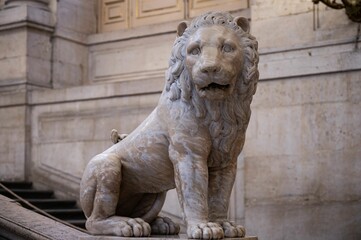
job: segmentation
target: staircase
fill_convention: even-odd
[[[33,189],[31,182],[1,182],[3,185],[11,190],[16,194],[35,206],[49,214],[57,218],[69,223],[73,225],[81,228],[85,228],[86,219],[81,209],[76,206],[76,200],[66,200],[56,199],[54,196],[54,192],[50,190],[39,190]],[[12,199],[16,198],[4,189],[0,187],[0,194]],[[33,210],[28,205],[24,204],[19,201],[19,203],[23,205],[23,207]],[[39,211],[34,210],[35,212]]]

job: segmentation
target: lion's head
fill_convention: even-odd
[[[219,145],[224,150],[235,137],[239,130],[245,131],[250,117],[250,104],[256,89],[259,74],[257,67],[258,62],[257,41],[249,32],[249,24],[247,19],[240,17],[234,18],[229,13],[219,12],[209,12],[194,19],[189,26],[183,21],[178,27],[178,36],[174,43],[166,77],[167,83],[166,90],[171,101],[179,100],[191,105],[195,109],[197,117],[202,118],[210,125],[210,131],[214,140],[213,145]]]

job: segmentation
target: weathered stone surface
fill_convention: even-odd
[[[88,34],[95,33],[97,28],[97,4],[98,4],[96,0],[89,0],[85,2],[81,0],[65,0],[57,2],[57,7],[58,30],[64,30],[68,32],[78,33],[86,35]],[[70,58],[66,60],[71,60]]]
[[[262,49],[288,49],[294,47],[309,46],[324,41],[329,41],[334,42],[354,39],[356,28],[356,23],[351,22],[343,10],[335,10],[320,4],[320,10],[319,17],[320,27],[314,31],[313,26],[313,12],[312,14],[313,5],[312,1],[302,0],[290,1],[280,0],[266,2],[262,1],[255,1],[251,3],[251,16],[256,18],[252,22],[252,32],[259,37],[259,43]]]
[[[354,48],[358,25],[349,21],[343,10],[333,10],[320,4],[320,28],[313,30],[312,2],[308,0],[281,0],[269,1],[250,1],[251,32],[258,37],[261,55],[259,64],[261,81],[252,105],[253,109],[245,146],[245,164],[238,173],[244,173],[245,180],[236,186],[238,191],[231,200],[230,213],[238,223],[245,223],[250,233],[257,234],[262,239],[296,239],[304,236],[313,239],[340,239],[340,231],[351,239],[360,239],[361,233],[353,226],[359,226],[357,212],[350,201],[358,202],[360,194],[359,182],[360,114],[361,89],[360,72],[360,51]],[[78,197],[81,168],[87,164],[89,157],[109,146],[109,134],[114,120],[115,127],[121,132],[129,133],[146,117],[156,104],[163,84],[163,74],[176,26],[173,22],[95,35],[96,0],[51,1],[51,13],[23,7],[8,9],[0,14],[0,91],[0,134],[3,140],[0,149],[5,158],[0,159],[0,177],[23,179],[25,161],[8,162],[20,156],[31,161],[35,184],[41,183],[56,189],[57,195]],[[27,36],[22,28],[10,29],[28,16],[31,21],[47,25],[46,32],[52,24],[51,14],[57,12],[57,27],[53,37],[54,45],[53,85],[62,89],[25,93],[26,71],[26,52],[31,52],[31,57],[42,59],[47,44],[36,45],[38,35],[32,34],[30,45],[26,44]],[[129,47],[141,55],[145,45],[151,47],[157,42],[159,52],[148,50],[147,58],[158,62],[143,64],[144,72],[134,73],[129,71],[129,65],[138,63],[138,57],[125,50]],[[28,100],[32,110],[28,112],[32,117],[30,122],[32,142],[24,145],[25,127],[18,112]],[[87,67],[86,47],[91,48],[90,57],[92,63],[98,53],[102,53],[100,60],[105,59],[108,65],[98,71],[100,78],[94,82],[94,69]],[[181,211],[176,209],[174,202],[178,196],[173,193],[166,202],[165,211],[179,215]],[[126,69],[121,69],[122,55],[129,61]],[[107,104],[117,111],[104,116]],[[23,149],[31,150],[31,157],[25,155]],[[65,157],[66,152],[74,153],[74,158]],[[297,210],[297,214],[289,214],[293,207]],[[36,71],[41,67],[38,63],[33,65]],[[114,74],[115,78],[107,78],[107,73]],[[68,87],[79,84],[86,84],[80,87]],[[85,129],[80,133],[73,129]],[[124,82],[108,83],[119,80]]]
[[[252,205],[248,205],[246,209],[246,227],[249,235],[258,234],[264,237],[269,236],[269,239],[294,239],[296,240],[311,239],[319,240],[328,239],[332,240],[347,239],[357,240],[361,235],[360,225],[361,221],[357,216],[361,216],[361,203],[357,201],[309,203],[305,202],[293,203],[278,201],[278,203],[272,204]]]
[[[0,146],[0,180],[23,180],[25,175],[25,130],[26,108],[22,106],[18,107],[14,107],[0,108],[0,139],[2,139],[2,143]]]
[[[32,239],[41,240],[45,239],[62,240],[66,239],[79,240],[117,240],[130,239],[128,238],[109,236],[93,236],[63,224],[24,208],[17,203],[10,199],[0,195],[0,236],[10,237],[13,239]],[[184,233],[179,235],[171,236],[153,236],[141,238],[135,238],[138,240],[151,240],[188,239]],[[239,238],[227,238],[224,240],[256,240],[259,238],[250,236],[249,237]]]
[[[179,226],[170,219],[158,215],[164,203],[166,191],[176,188],[187,229],[187,237],[199,239],[219,239],[225,237],[245,237],[245,229],[241,226],[229,221],[227,217],[230,196],[237,171],[237,158],[243,148],[246,130],[250,116],[250,103],[255,92],[258,79],[258,62],[257,41],[249,32],[249,24],[246,18],[235,18],[228,13],[218,12],[210,12],[196,18],[188,25],[182,21],[177,28],[177,38],[173,46],[166,78],[166,84],[157,106],[147,118],[127,137],[117,137],[117,130],[112,131],[114,145],[91,159],[84,172],[80,187],[80,202],[87,219],[87,228],[93,235],[113,235],[129,237],[143,237],[151,234],[167,234],[171,235],[179,233]],[[148,60],[146,51],[144,59]]]
[[[81,44],[61,38],[54,39],[54,52],[53,75],[53,84],[55,88],[61,88],[73,86],[77,86],[81,85],[87,81],[88,75],[87,67],[88,65],[88,48],[83,44]]]
[[[65,188],[69,187],[69,194],[77,198],[79,198],[78,191],[81,175],[90,158],[110,146],[111,146],[110,135],[112,129],[117,129],[123,133],[129,133],[151,112],[156,105],[160,94],[150,94],[139,97],[135,96],[131,97],[124,97],[118,89],[122,89],[123,84],[114,84],[113,87],[109,86],[90,86],[84,89],[77,87],[64,90],[54,90],[54,94],[44,95],[42,91],[35,91],[33,97],[32,103],[36,105],[33,109],[32,114],[32,140],[33,145],[31,159],[37,167],[34,168],[33,177],[37,179],[44,179],[48,185],[54,188],[61,186]],[[45,99],[51,99],[50,104],[40,105]],[[66,103],[55,101],[59,99],[63,99],[70,102]],[[74,131],[74,129],[82,129],[85,131]],[[72,157],[67,156],[70,151],[72,153]],[[113,94],[113,98],[106,99]]]
[[[89,76],[91,83],[96,83],[114,81],[125,81],[146,79],[159,78],[163,78],[168,63],[169,53],[171,51],[172,43],[174,40],[174,33],[160,36],[145,37],[144,38],[92,46],[90,49],[90,76]],[[115,61],[117,64],[113,64]]]
[[[173,236],[159,236],[141,237],[135,239],[139,240],[171,240],[188,239],[186,235],[185,234],[181,234],[178,236],[179,235]],[[79,240],[123,240],[127,239],[129,240],[129,238],[122,237],[102,236],[87,236],[85,237],[80,237]],[[251,237],[245,236],[247,237],[239,238],[224,238],[224,240],[258,240],[258,238],[257,237],[249,236]]]
[[[33,239],[40,240],[51,239],[55,240],[74,239],[74,240],[83,237],[90,236],[85,233],[43,216],[32,211],[24,208],[8,198],[0,195],[0,236],[11,236],[11,239]]]
[[[361,106],[358,100],[360,77],[358,72],[341,73],[266,82],[261,82],[258,86],[258,93],[254,99],[253,111],[244,151],[245,157],[245,175],[246,227],[250,228],[250,234],[256,234],[260,237],[265,237],[275,239],[301,239],[305,237],[313,239],[339,239],[344,232],[351,239],[356,239],[361,235],[357,228],[359,220],[355,217],[360,210],[359,201],[361,197],[361,189],[359,185],[361,167],[360,163],[361,134],[360,130],[361,122]],[[329,230],[331,225],[336,227]]]

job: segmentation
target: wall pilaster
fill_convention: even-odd
[[[34,0],[30,1],[6,0],[0,10],[0,138],[7,144],[2,144],[0,148],[1,155],[0,164],[0,180],[25,180],[28,176],[27,172],[30,154],[27,153],[31,150],[30,125],[30,118],[31,108],[29,104],[28,93],[30,90],[40,88],[50,88],[52,85],[51,74],[52,44],[52,35],[54,31],[54,18],[49,8],[49,0]]]

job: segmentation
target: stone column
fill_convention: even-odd
[[[30,138],[30,114],[31,109],[28,97],[31,90],[35,88],[48,88],[52,87],[51,76],[52,40],[52,35],[54,31],[54,18],[48,6],[51,0],[33,0],[29,1],[11,0],[5,0],[5,4],[0,10],[0,119],[0,139],[8,144],[2,144],[0,147],[1,156],[0,161],[0,180],[23,180],[28,178],[27,168],[29,169],[31,139]]]

